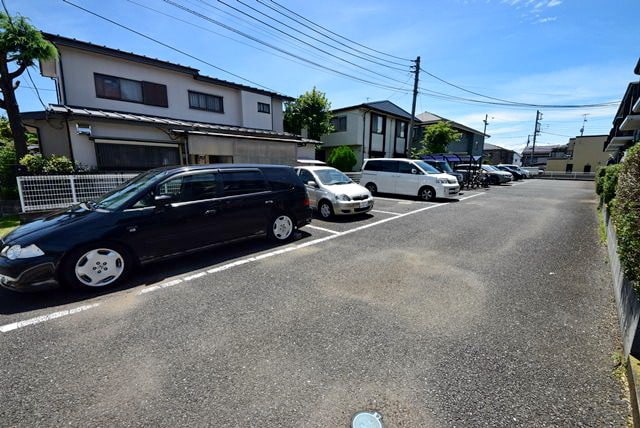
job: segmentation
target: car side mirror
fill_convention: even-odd
[[[411,168],[411,173],[415,175],[415,174],[419,174],[418,173],[417,169],[413,168],[412,170]]]
[[[318,188],[319,186],[315,181],[311,180],[310,179],[307,183],[308,186]]]
[[[168,205],[173,201],[173,197],[170,195],[163,194],[165,195],[159,195],[154,197],[154,201],[155,205],[160,207]]]

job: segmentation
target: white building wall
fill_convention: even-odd
[[[270,111],[273,112],[273,106],[271,102],[271,97],[265,95],[253,93],[245,91],[240,91],[242,104],[242,126],[249,128],[272,130],[272,113],[266,113],[258,112],[258,102],[264,103],[270,105]]]
[[[272,98],[271,102],[272,104],[272,108],[271,112],[272,118],[272,130],[276,132],[284,132],[283,122],[284,120],[284,110],[283,101],[280,99]]]
[[[60,46],[60,59],[63,63],[64,81],[67,99],[65,104],[88,107],[167,117],[227,125],[242,126],[243,122],[240,90],[211,84],[196,80],[190,75],[143,64],[72,48]],[[94,72],[118,77],[167,85],[168,108],[147,105],[139,103],[99,98],[96,95],[94,77]],[[219,113],[193,109],[189,108],[188,91],[190,90],[223,97],[224,113]],[[254,111],[257,116],[257,106]]]

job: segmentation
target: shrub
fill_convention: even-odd
[[[357,159],[351,148],[343,145],[336,148],[332,150],[328,158],[327,163],[331,166],[340,170],[346,172],[352,171],[353,166],[357,163]]]
[[[44,172],[47,173],[72,174],[75,170],[73,162],[64,156],[58,156],[54,155],[49,157],[44,168]]]
[[[20,165],[24,166],[29,173],[34,174],[41,174],[44,170],[47,164],[47,160],[40,154],[28,154],[20,159]]]
[[[603,190],[603,182],[606,172],[606,167],[599,167],[596,172],[595,178],[596,192],[597,195],[601,195]]]
[[[619,174],[615,200],[612,204],[612,212],[611,217],[615,226],[618,239],[618,251],[622,265],[629,279],[636,283],[636,291],[640,280],[640,144],[636,144],[633,148],[629,149],[621,166]]]
[[[17,199],[16,170],[16,153],[14,147],[11,145],[6,145],[1,147],[0,148],[0,198],[5,199]]]
[[[604,177],[602,181],[602,199],[603,203],[608,204],[616,197],[616,188],[617,186],[619,173],[622,166],[620,163],[616,165],[611,165],[606,167],[606,171]]]

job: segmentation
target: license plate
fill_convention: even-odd
[[[365,208],[369,206],[369,202],[367,201],[363,201],[365,202],[360,202],[359,207],[360,208]]]

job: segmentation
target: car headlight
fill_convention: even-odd
[[[29,258],[36,257],[44,255],[44,252],[38,247],[34,243],[24,248],[19,245],[7,246],[0,251],[0,255],[1,255],[11,260]]]
[[[351,200],[350,197],[344,194],[341,194],[336,197],[337,200],[342,201],[349,201]]]
[[[442,184],[448,184],[449,182],[450,181],[446,178],[437,178],[437,183]]]

